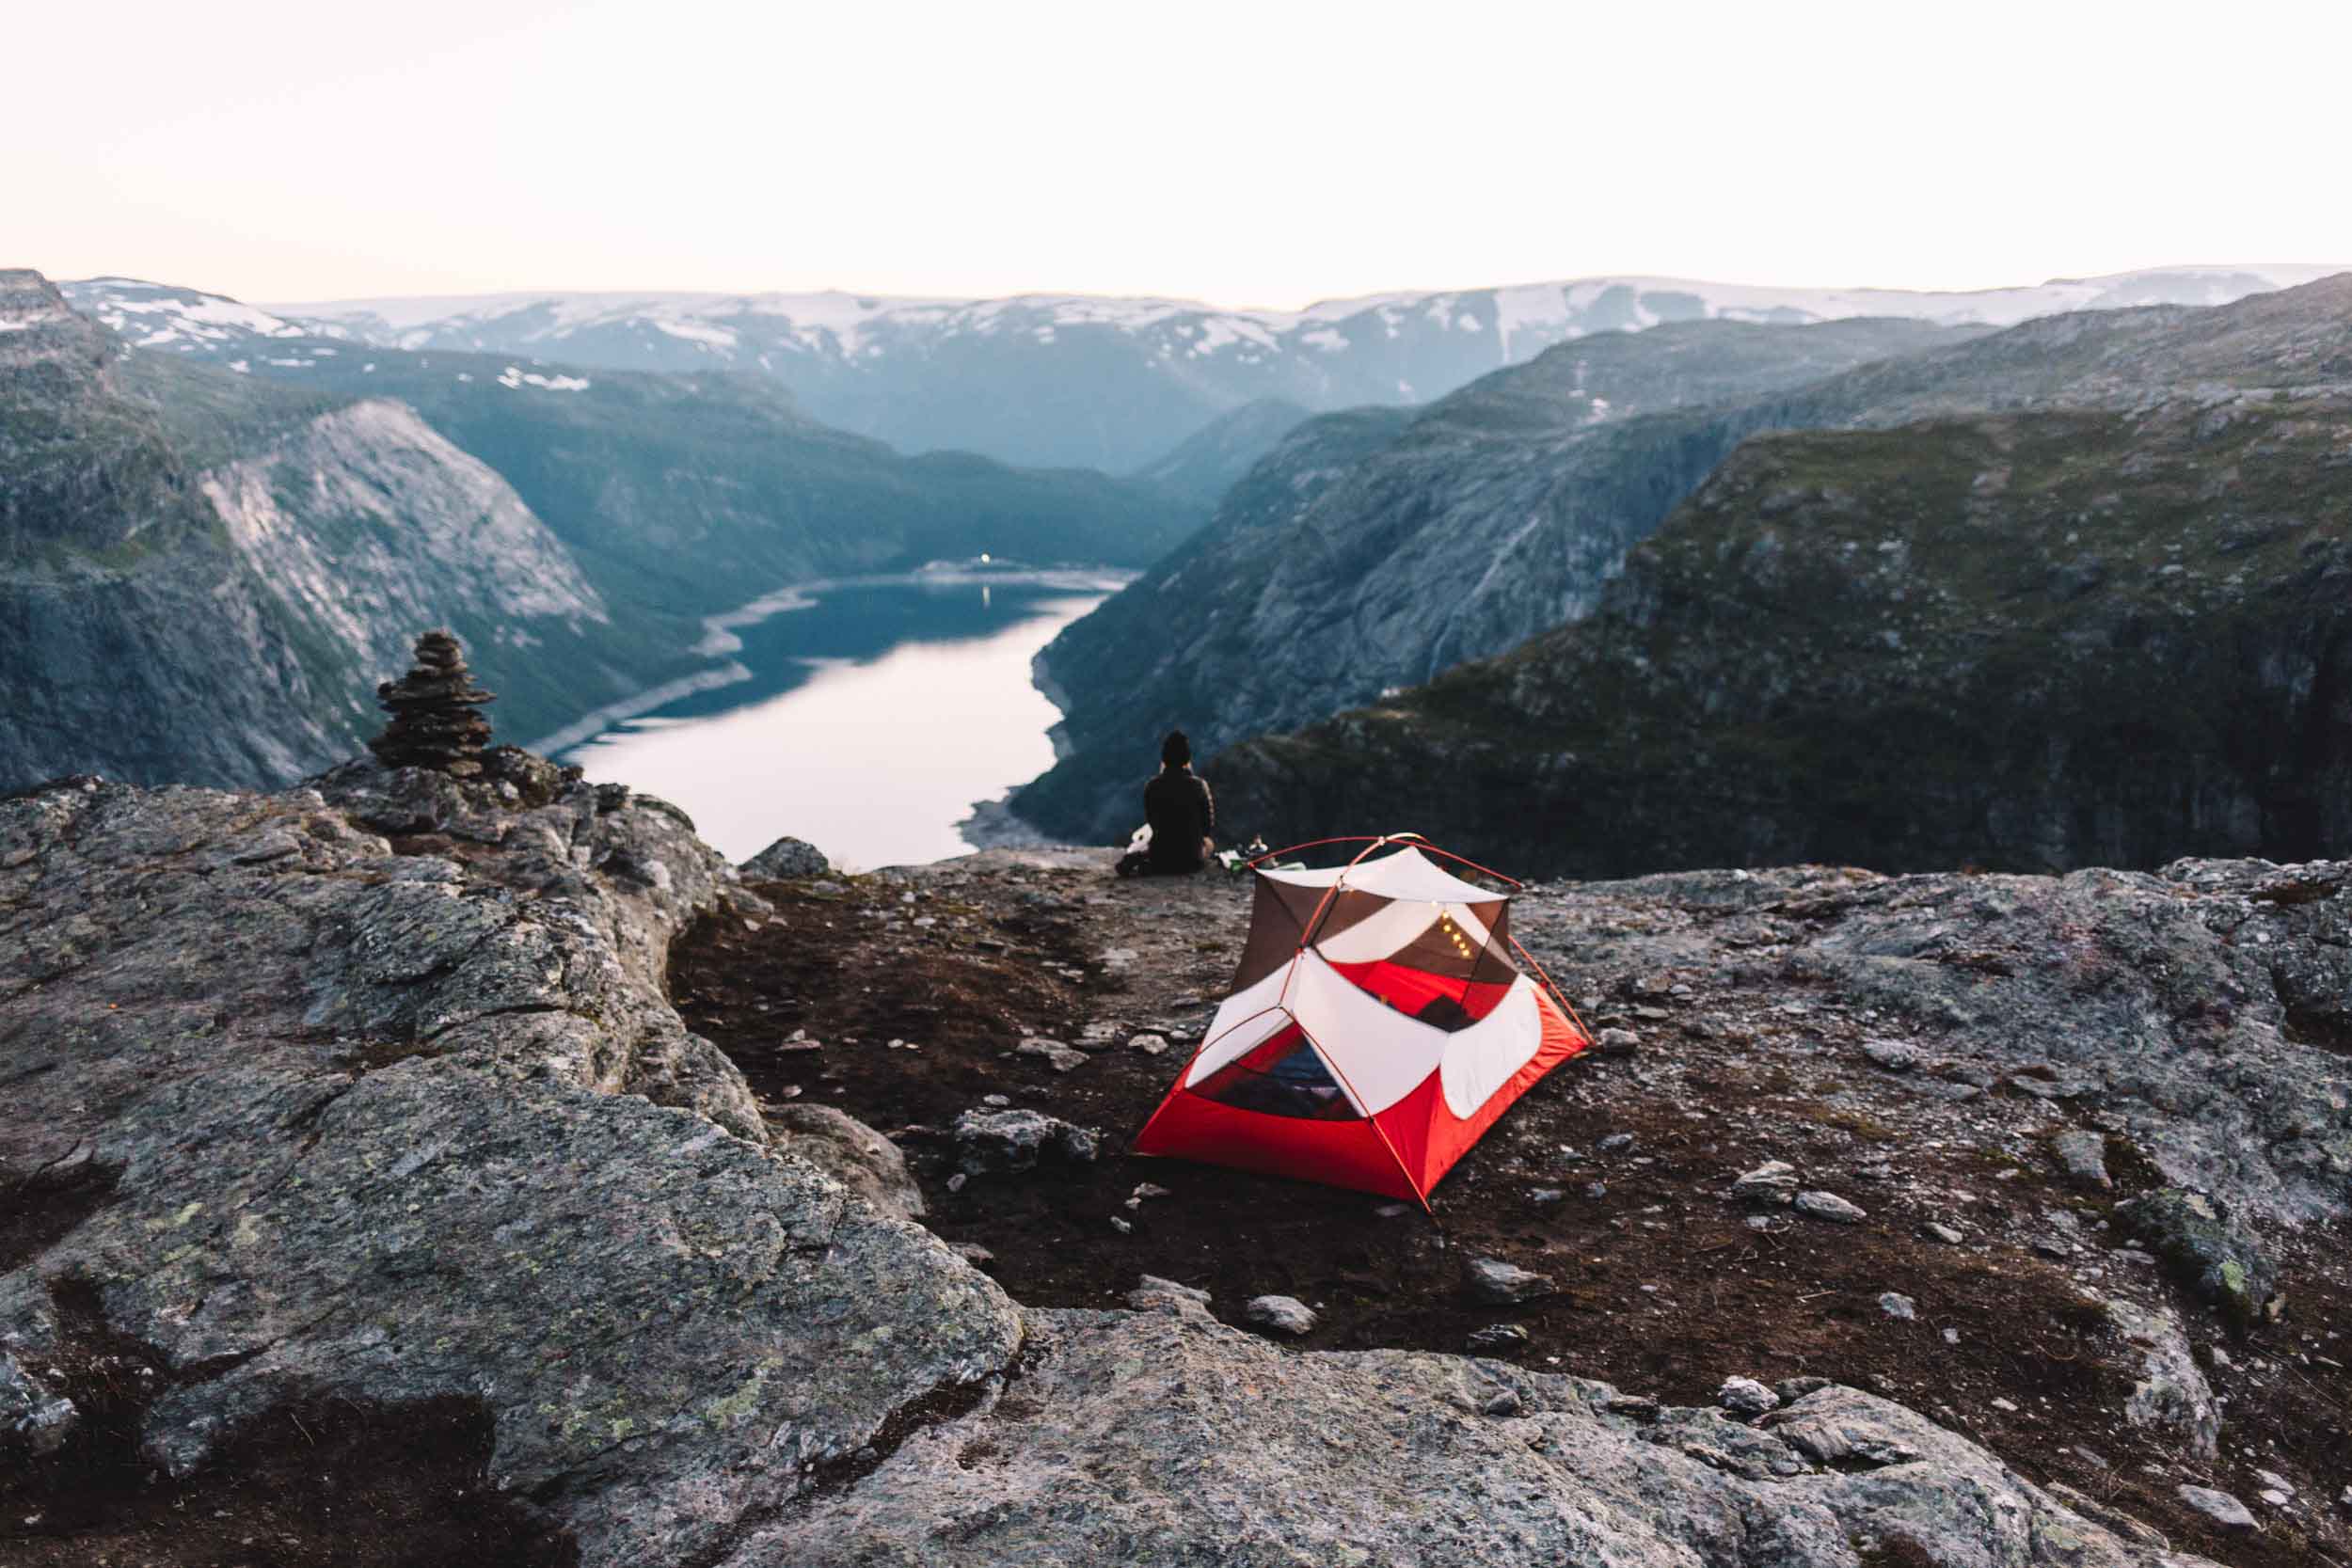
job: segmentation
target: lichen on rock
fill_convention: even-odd
[[[664,990],[671,940],[699,916],[767,910],[671,808],[489,752],[477,778],[358,764],[273,797],[74,783],[0,802],[0,1039],[14,1093],[0,1099],[0,1175],[81,1160],[114,1176],[0,1279],[0,1354],[33,1374],[0,1418],[54,1409],[40,1369],[64,1289],[165,1372],[136,1431],[145,1463],[172,1476],[198,1473],[272,1411],[315,1396],[392,1406],[456,1398],[485,1417],[490,1482],[573,1533],[584,1564],[1122,1561],[1609,1563],[1852,1562],[1856,1541],[1907,1537],[2015,1568],[2153,1560],[1924,1417],[1848,1388],[1785,1386],[1790,1403],[1753,1425],[1491,1360],[1397,1351],[1312,1354],[1221,1325],[1200,1289],[1145,1277],[1124,1311],[1025,1310],[940,1240],[777,1145],[738,1069],[681,1022]],[[951,1156],[985,1164],[1093,1154],[1092,1132],[1046,1117],[973,1116]],[[782,1142],[816,1135],[880,1153],[854,1123],[787,1117]]]
[[[810,1165],[771,1153],[756,1107],[731,1062],[683,1028],[660,990],[669,942],[695,912],[744,895],[726,863],[661,811],[601,800],[575,779],[537,808],[503,800],[496,781],[358,766],[280,796],[78,784],[0,802],[0,863],[29,850],[0,880],[0,1034],[17,1090],[0,1099],[0,1146],[10,1174],[85,1149],[119,1175],[103,1203],[0,1281],[0,1346],[40,1334],[42,1304],[60,1280],[87,1280],[107,1328],[151,1348],[163,1367],[229,1369],[174,1385],[147,1411],[139,1440],[156,1468],[185,1475],[267,1409],[318,1392],[390,1404],[452,1397],[485,1404],[496,1434],[491,1479],[572,1528],[589,1563],[659,1560],[714,1549],[742,1514],[792,1498],[914,1402],[1001,1369],[1024,1333],[1015,1307],[927,1231],[870,1206]],[[663,870],[652,884],[606,874],[614,861]]]

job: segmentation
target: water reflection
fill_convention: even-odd
[[[692,816],[704,838],[738,861],[787,832],[815,843],[837,863],[860,868],[942,859],[969,849],[954,829],[973,806],[1041,773],[1054,761],[1046,731],[1058,715],[1030,683],[1029,660],[1061,627],[1091,609],[1118,584],[1116,577],[1055,577],[1048,578],[885,579],[822,585],[767,601],[781,607],[761,619],[723,618],[753,680],[690,694],[618,724],[564,753],[596,781],[615,780],[677,803]]]

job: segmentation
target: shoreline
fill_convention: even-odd
[[[747,646],[741,631],[778,616],[815,608],[834,591],[877,587],[951,591],[995,585],[1107,599],[1141,575],[1122,568],[1088,566],[1043,567],[957,562],[901,571],[845,574],[785,582],[735,607],[700,618],[701,634],[686,651],[689,657],[724,662],[652,685],[592,709],[530,744],[537,753],[557,759],[607,735],[620,733],[625,722],[697,693],[755,681],[758,673],[733,656]],[[944,824],[966,853],[986,849],[1085,849],[1089,847],[1049,835],[1017,816],[1010,804],[1029,780],[1017,780],[998,786],[997,796],[971,801],[966,814]],[[1046,666],[1041,646],[1029,657],[1028,681],[1057,715],[1042,731],[1057,762],[1066,749],[1061,723],[1065,695]]]
[[[738,661],[731,661],[725,665],[648,687],[591,711],[563,728],[530,743],[525,749],[551,760],[622,721],[683,697],[752,680],[755,673]]]
[[[1048,587],[1074,592],[1115,594],[1140,576],[1139,572],[1109,567],[1020,567],[1002,570],[963,562],[946,566],[929,565],[905,571],[849,575],[797,580],[781,586],[735,609],[702,618],[704,636],[687,652],[706,657],[719,657],[740,651],[742,643],[735,628],[755,625],[778,615],[814,607],[816,594],[849,588],[885,586],[950,587],[1002,585]]]
[[[683,651],[687,656],[715,660],[741,651],[743,642],[735,630],[816,605],[816,595],[839,589],[895,585],[951,587],[996,584],[1047,587],[1083,593],[1115,594],[1142,574],[1123,568],[1074,566],[994,568],[961,562],[927,565],[904,571],[835,576],[788,581],[731,610],[702,617],[703,636]],[[684,697],[753,679],[754,672],[731,657],[726,664],[652,685],[585,712],[572,721],[528,743],[526,749],[551,759],[623,721]],[[1059,711],[1064,707],[1054,690],[1038,688]],[[1057,724],[1047,732],[1058,756]]]
[[[1010,806],[1011,790],[1002,797],[973,802],[970,815],[952,825],[957,833],[975,851],[1000,848],[1092,851],[1096,847],[1077,844],[1043,833],[1014,814]]]

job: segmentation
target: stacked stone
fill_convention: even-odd
[[[474,685],[456,638],[438,627],[421,635],[415,645],[416,666],[399,680],[378,685],[379,705],[393,717],[383,733],[369,742],[370,749],[386,766],[433,768],[457,777],[474,777],[482,772],[481,757],[492,729],[477,708],[496,699],[494,694]]]

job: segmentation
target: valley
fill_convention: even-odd
[[[2153,786],[2076,784],[2109,740],[2077,739],[2056,784],[1947,781],[1897,836],[1856,824],[1883,772],[1941,779],[1989,742],[1867,710],[1871,677],[1897,682],[1922,656],[1859,649],[1792,775],[1790,725],[1773,723],[1766,754],[1674,782],[1675,758],[1719,755],[1703,716],[1678,716],[1679,752],[1640,742],[1677,699],[1580,667],[1515,730],[1479,737],[1460,725],[1473,670],[1530,671],[1581,639],[1629,659],[1656,604],[1643,541],[1723,515],[1725,486],[1780,431],[1885,432],[1875,464],[1941,473],[1954,420],[1996,416],[1995,446],[2073,414],[2106,416],[2122,483],[2096,492],[2111,528],[2142,528],[2137,435],[2238,421],[2265,472],[2331,471],[2330,396],[2349,385],[2336,282],[2309,283],[2206,307],[2137,300],[2243,293],[2255,273],[2159,274],[2095,292],[1873,302],[1912,315],[1772,325],[1852,299],[1694,293],[1695,306],[1640,293],[1623,332],[1569,310],[1561,341],[1429,404],[1313,412],[1321,398],[1245,401],[1168,443],[1132,476],[1015,468],[962,452],[911,456],[810,419],[781,379],[696,336],[721,304],[660,298],[458,310],[464,334],[370,312],[275,313],[199,293],[104,278],[72,286],[90,316],[60,319],[82,391],[36,410],[56,387],[19,398],[17,419],[144,429],[140,448],[90,448],[91,474],[127,497],[131,464],[171,474],[154,508],[183,510],[194,524],[142,534],[233,558],[198,569],[235,579],[230,690],[162,737],[183,705],[149,691],[106,724],[103,645],[183,638],[208,614],[166,610],[189,573],[50,563],[21,589],[27,667],[57,669],[13,722],[14,778],[78,770],[190,777],[242,784],[288,779],[352,744],[373,719],[363,694],[421,621],[446,620],[479,654],[505,733],[531,740],[663,700],[706,712],[745,666],[710,657],[699,626],[758,592],[968,557],[1140,571],[1135,583],[1063,628],[1037,657],[1038,683],[1061,711],[1039,777],[1009,780],[1024,832],[1106,844],[1133,827],[1135,778],[1167,728],[1185,726],[1225,774],[1232,826],[1294,838],[1382,813],[1477,839],[1482,809],[1545,823],[1533,862],[1607,872],[1820,856],[1888,865],[2159,863],[2168,847],[2290,854],[2324,834],[2333,687],[2224,745],[2259,782],[2208,781],[2198,759]],[[1782,609],[1746,631],[1694,580],[1663,604],[1674,659],[1711,646],[1743,676],[1781,660],[1827,673],[1847,629]],[[2081,636],[2067,611],[2021,619],[1984,680],[2083,668],[2034,639]],[[619,359],[621,330],[702,346],[687,371],[549,362],[509,353],[554,346]],[[2221,535],[2328,527],[2331,490],[2278,503],[2227,496]],[[2191,676],[2196,711],[2133,721],[2160,734],[2219,721],[2236,675]],[[986,317],[882,304],[851,325],[973,332]],[[1936,596],[1957,610],[1983,582],[1957,537],[1919,561],[1972,576]],[[1995,551],[2021,544],[2003,509],[2028,500],[1969,497]],[[1178,319],[1105,301],[1089,321],[1124,335]],[[2053,603],[2098,610],[2111,596],[2098,563]],[[1876,498],[1842,504],[1857,517],[1949,502]],[[162,653],[133,661],[135,687],[192,658]],[[2255,551],[2224,583],[2286,569],[2277,552]],[[1579,806],[1558,816],[1541,781],[1572,775]],[[2289,657],[2328,664],[2324,616]],[[1440,749],[1490,781],[1463,800]],[[1782,781],[1784,794],[1741,798],[1730,776]],[[2089,822],[2051,823],[2083,805],[2079,788],[2106,788]],[[1881,754],[1886,723],[1931,752]],[[410,535],[387,528],[402,512],[446,521]],[[809,354],[838,349],[831,328],[795,340]],[[1879,763],[1831,778],[1843,748]],[[2056,303],[2096,309],[1994,325]],[[2087,690],[2054,697],[2090,712],[2110,699]],[[2162,506],[2203,505],[2169,479]],[[1702,704],[1730,675],[1693,673]],[[1672,621],[1708,616],[1705,644]],[[1984,693],[1932,699],[1972,712]],[[2255,428],[2301,431],[2280,449]],[[2144,635],[2137,610],[2109,638]]]
[[[705,838],[733,859],[747,859],[786,833],[814,841],[839,863],[865,868],[933,861],[970,852],[963,833],[975,809],[1038,773],[1050,762],[1051,706],[1030,683],[1031,657],[1057,630],[1089,610],[1125,580],[1119,573],[933,572],[806,584],[769,616],[726,618],[730,664],[743,678],[691,692],[575,739],[582,724],[539,747],[596,779],[649,790],[686,808]]]
[[[2352,275],[2279,288],[2228,268],[1951,300],[1698,293],[1634,282],[1363,301],[1268,320],[1130,302],[517,301],[291,315],[157,285],[0,275],[0,649],[21,684],[0,724],[0,1556],[45,1565],[93,1560],[342,1562],[352,1517],[379,1522],[361,1560],[770,1564],[1268,1561],[2301,1568],[2352,1553],[2345,1263],[2352,721]],[[1124,837],[1158,735],[1193,729],[1229,841],[1409,827],[1527,877],[1512,927],[1592,1029],[1418,1207],[1129,1151],[1231,983],[1248,917],[1241,878],[1113,879],[1107,851],[1019,844]],[[440,769],[349,759],[380,721],[365,695],[428,624],[462,639],[501,728],[561,754],[462,747]],[[916,344],[977,446],[1079,450],[1106,467],[1034,467],[845,427]],[[1451,392],[1301,382],[1298,344],[1337,360],[1387,341]],[[473,699],[420,670],[404,721],[429,731]],[[1136,347],[1187,371],[1158,402],[1120,392]],[[982,353],[1011,331],[1048,397]]]
[[[424,626],[446,623],[475,653],[501,733],[530,740],[650,689],[705,684],[723,667],[699,652],[704,620],[791,583],[975,556],[1113,569],[1145,563],[1184,534],[1191,514],[1161,489],[1077,470],[1022,470],[963,453],[912,458],[807,420],[773,383],[729,375],[575,374],[479,356],[385,353],[340,359],[326,344],[262,362],[123,348],[34,274],[5,274],[8,319],[26,324],[0,338],[0,437],[11,460],[5,498],[9,576],[0,594],[0,641],[23,697],[0,720],[0,784],[72,772],[233,784],[285,783],[346,752],[378,721],[368,693],[403,666],[405,644]]]

